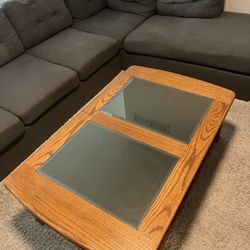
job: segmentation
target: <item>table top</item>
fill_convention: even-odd
[[[173,73],[142,67],[133,66],[116,78],[74,116],[47,141],[15,170],[8,176],[5,185],[33,214],[69,239],[82,247],[93,249],[158,249],[200,165],[220,128],[223,121],[235,97],[232,91],[201,81]]]

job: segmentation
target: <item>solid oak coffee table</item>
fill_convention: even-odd
[[[200,165],[217,134],[235,96],[233,92],[211,84],[173,73],[139,67],[132,67],[120,75],[84,107],[14,171],[6,180],[6,186],[35,216],[80,246],[92,249],[158,249],[163,239]]]

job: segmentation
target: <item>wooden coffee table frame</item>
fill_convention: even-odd
[[[7,178],[5,184],[15,197],[37,217],[72,241],[82,247],[90,249],[157,249],[160,245],[200,165],[220,128],[223,121],[235,97],[233,92],[211,84],[173,73],[146,68],[133,66],[120,75],[84,107],[14,171]],[[133,228],[62,187],[45,177],[39,174],[36,170],[54,154],[81,128],[89,121],[102,125],[127,136],[173,154],[180,157],[179,161],[138,229]],[[129,80],[134,77],[145,79],[153,82],[211,98],[214,100],[209,110],[188,145],[184,143],[148,130],[127,122],[104,114],[100,112],[103,106],[127,84]]]

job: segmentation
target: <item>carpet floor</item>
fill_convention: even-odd
[[[164,249],[181,249],[186,250],[205,249],[250,250],[250,135],[250,103],[236,100],[233,105],[224,123],[219,142],[214,144],[202,165],[174,220],[165,240]],[[80,249],[47,226],[39,224],[29,212],[7,191],[2,182],[0,185],[0,249],[37,250],[58,249]]]

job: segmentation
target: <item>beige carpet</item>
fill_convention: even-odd
[[[248,103],[236,100],[224,124],[220,141],[214,145],[210,151],[186,197],[166,239],[165,249],[183,249],[188,250],[203,249],[250,250],[250,133],[250,103]],[[32,215],[16,200],[12,196],[1,183],[0,186],[0,249],[6,249],[10,250],[15,249],[21,250],[36,249],[42,250],[46,249],[78,249],[78,248],[51,229],[36,222]]]

